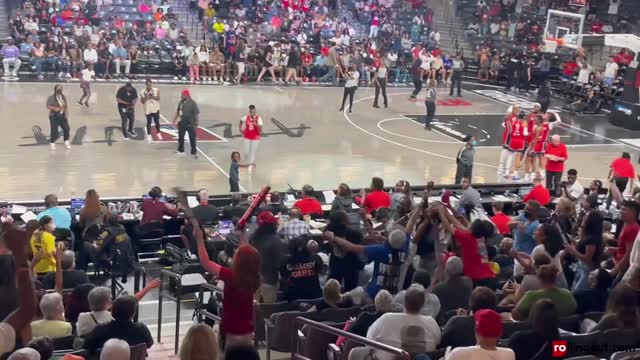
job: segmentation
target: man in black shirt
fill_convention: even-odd
[[[206,225],[210,225],[216,223],[218,219],[218,212],[217,207],[209,203],[209,194],[207,189],[201,189],[196,196],[199,203],[200,204],[192,209],[194,217],[198,220],[200,224]]]
[[[419,56],[414,59],[410,71],[412,80],[414,85],[414,90],[410,96],[408,100],[416,101],[416,97],[420,92],[422,88],[422,78],[423,76],[422,61]]]
[[[79,285],[90,282],[85,271],[79,270],[75,270],[75,256],[73,251],[67,250],[62,254],[61,261],[61,265],[63,272],[63,289],[72,289]],[[44,278],[42,282],[44,289],[55,289],[55,272],[49,272]]]
[[[242,199],[240,193],[233,193],[231,196],[231,205],[224,207],[222,217],[225,220],[235,220],[233,219],[239,220],[244,214],[249,207],[249,206],[245,204],[241,204]]]
[[[359,271],[363,269],[364,265],[359,259],[357,255],[352,253],[345,253],[335,245],[333,251],[330,257],[329,272],[329,278],[335,279],[340,282],[344,281],[344,290],[349,291],[355,288],[358,284]],[[350,220],[348,214],[342,210],[338,210],[331,214],[329,224],[325,230],[333,232],[337,236],[342,238],[354,244],[361,244],[363,241],[363,234],[359,231],[353,230],[350,226]]]
[[[138,95],[136,89],[133,87],[131,82],[127,82],[123,87],[119,88],[116,94],[116,98],[118,106],[118,111],[122,120],[121,127],[124,138],[127,139],[131,136],[137,135],[133,131],[135,119],[134,107],[137,101]]]
[[[145,324],[132,321],[137,309],[137,301],[133,296],[125,295],[115,299],[112,305],[111,313],[114,320],[108,323],[97,325],[91,333],[85,338],[84,347],[90,354],[95,354],[98,349],[102,348],[105,342],[112,338],[117,338],[126,341],[130,346],[134,346],[143,343],[147,344],[147,348],[152,346],[154,342],[149,330]]]
[[[288,84],[292,76],[293,80],[299,85],[300,83],[297,74],[298,68],[301,64],[301,57],[297,45],[295,41],[291,41],[290,46],[290,50],[289,50],[287,66],[285,80],[285,84]]]
[[[199,119],[199,109],[197,104],[193,100],[190,95],[190,91],[186,89],[182,91],[181,100],[178,105],[177,110],[174,117],[173,124],[178,124],[178,145],[177,154],[184,154],[185,133],[188,132],[191,150],[191,156],[195,159],[197,159],[196,136],[196,128],[198,127]]]

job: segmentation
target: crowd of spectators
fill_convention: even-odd
[[[98,3],[94,0],[86,2],[60,3],[43,1],[26,1],[10,19],[11,37],[5,42],[2,52],[4,80],[13,80],[29,69],[39,80],[53,74],[62,79],[79,79],[83,69],[93,64],[97,80],[154,74],[171,75],[173,79],[198,83],[236,83],[261,80],[265,74],[272,82],[335,82],[344,80],[348,68],[355,66],[360,74],[360,81],[370,84],[379,63],[384,62],[389,71],[389,82],[409,82],[412,58],[423,57],[426,64],[445,60],[441,68],[450,69],[450,65],[439,49],[440,33],[431,27],[433,12],[421,2],[405,2],[401,7],[415,10],[416,15],[410,25],[394,21],[400,7],[391,0],[358,1],[338,9],[336,1],[260,1],[229,4],[203,1],[191,1],[189,9],[198,22],[196,34],[203,39],[189,39],[173,10],[165,0],[160,3],[119,0]]]
[[[631,18],[617,15],[621,0],[609,0],[589,1],[587,6],[574,6],[568,1],[550,1],[546,0],[526,1],[500,0],[478,0],[473,14],[463,34],[464,41],[474,46],[479,80],[497,83],[506,81],[506,89],[511,90],[529,92],[533,86],[540,87],[557,72],[561,74],[561,81],[557,86],[559,96],[567,100],[567,108],[576,112],[597,113],[602,106],[613,104],[622,91],[622,83],[620,78],[624,73],[625,68],[635,61],[635,55],[627,49],[622,49],[605,65],[600,68],[591,67],[588,63],[585,48],[579,48],[567,55],[563,54],[551,54],[546,51],[543,35],[548,10],[552,9],[585,15],[587,20],[583,30],[585,34],[632,33]],[[566,27],[574,27],[578,25],[566,23]]]
[[[429,184],[422,197],[415,197],[407,181],[398,181],[394,190],[386,192],[382,178],[373,178],[369,188],[356,195],[343,183],[327,214],[323,213],[312,186],[304,186],[302,199],[286,207],[280,194],[274,193],[253,212],[255,226],[243,226],[237,221],[249,207],[237,199],[222,211],[221,220],[231,220],[238,227],[227,235],[223,253],[210,253],[201,224],[216,224],[220,212],[203,199],[187,219],[190,226],[183,234],[186,248],[195,250],[204,269],[213,275],[224,289],[222,301],[215,309],[223,309],[219,330],[222,350],[253,353],[253,303],[272,303],[283,299],[293,304],[310,303],[309,311],[321,314],[332,309],[355,309],[361,313],[345,325],[346,330],[410,352],[415,356],[432,355],[450,345],[454,350],[445,359],[468,358],[474,354],[488,352],[503,359],[533,359],[536,354],[551,354],[550,342],[571,334],[635,330],[640,323],[640,240],[640,194],[633,184],[638,179],[628,153],[612,161],[606,191],[597,179],[584,188],[578,180],[576,170],[567,170],[567,179],[551,191],[538,180],[531,192],[522,198],[524,209],[518,217],[505,214],[505,204],[496,200],[486,213],[476,189],[469,184],[457,198],[446,190],[434,201],[433,184]],[[29,348],[40,349],[40,343],[74,335],[74,346],[92,354],[102,348],[102,355],[127,351],[129,345],[153,346],[147,325],[135,322],[136,301],[159,284],[156,279],[135,296],[122,295],[112,300],[109,289],[92,285],[83,270],[75,269],[75,253],[56,240],[56,222],[69,227],[68,218],[53,195],[48,195],[46,211],[20,231],[8,218],[3,218],[2,287],[7,295],[1,313],[10,315],[2,325],[4,352],[12,352],[14,336]],[[207,325],[196,325],[188,331],[180,351],[181,359],[191,359],[204,348],[214,357],[218,350],[215,332]],[[107,222],[111,211],[89,203],[98,196],[89,190],[85,207],[80,214],[85,227]],[[144,211],[159,214],[146,222],[162,221],[164,215],[178,216],[178,210],[154,197],[143,201]],[[39,312],[32,300],[35,288],[39,301]],[[640,338],[627,338],[631,346],[636,346]],[[19,325],[12,320],[17,313],[23,317]]]

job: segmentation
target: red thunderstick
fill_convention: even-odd
[[[237,227],[240,228],[244,228],[247,221],[253,212],[258,206],[263,201],[270,190],[270,186],[265,185],[257,195],[254,198],[251,204],[239,221],[238,220]]]

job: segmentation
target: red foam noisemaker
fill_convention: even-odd
[[[237,225],[238,228],[244,228],[247,221],[253,212],[258,206],[263,201],[270,190],[270,186],[265,185],[258,194],[254,197],[252,202],[249,207],[238,222]]]

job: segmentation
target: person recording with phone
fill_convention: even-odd
[[[127,82],[124,86],[120,87],[116,94],[118,110],[122,121],[121,128],[125,140],[130,138],[128,137],[137,135],[133,131],[135,119],[134,107],[138,98],[138,94],[135,88],[133,87],[131,82]]]

